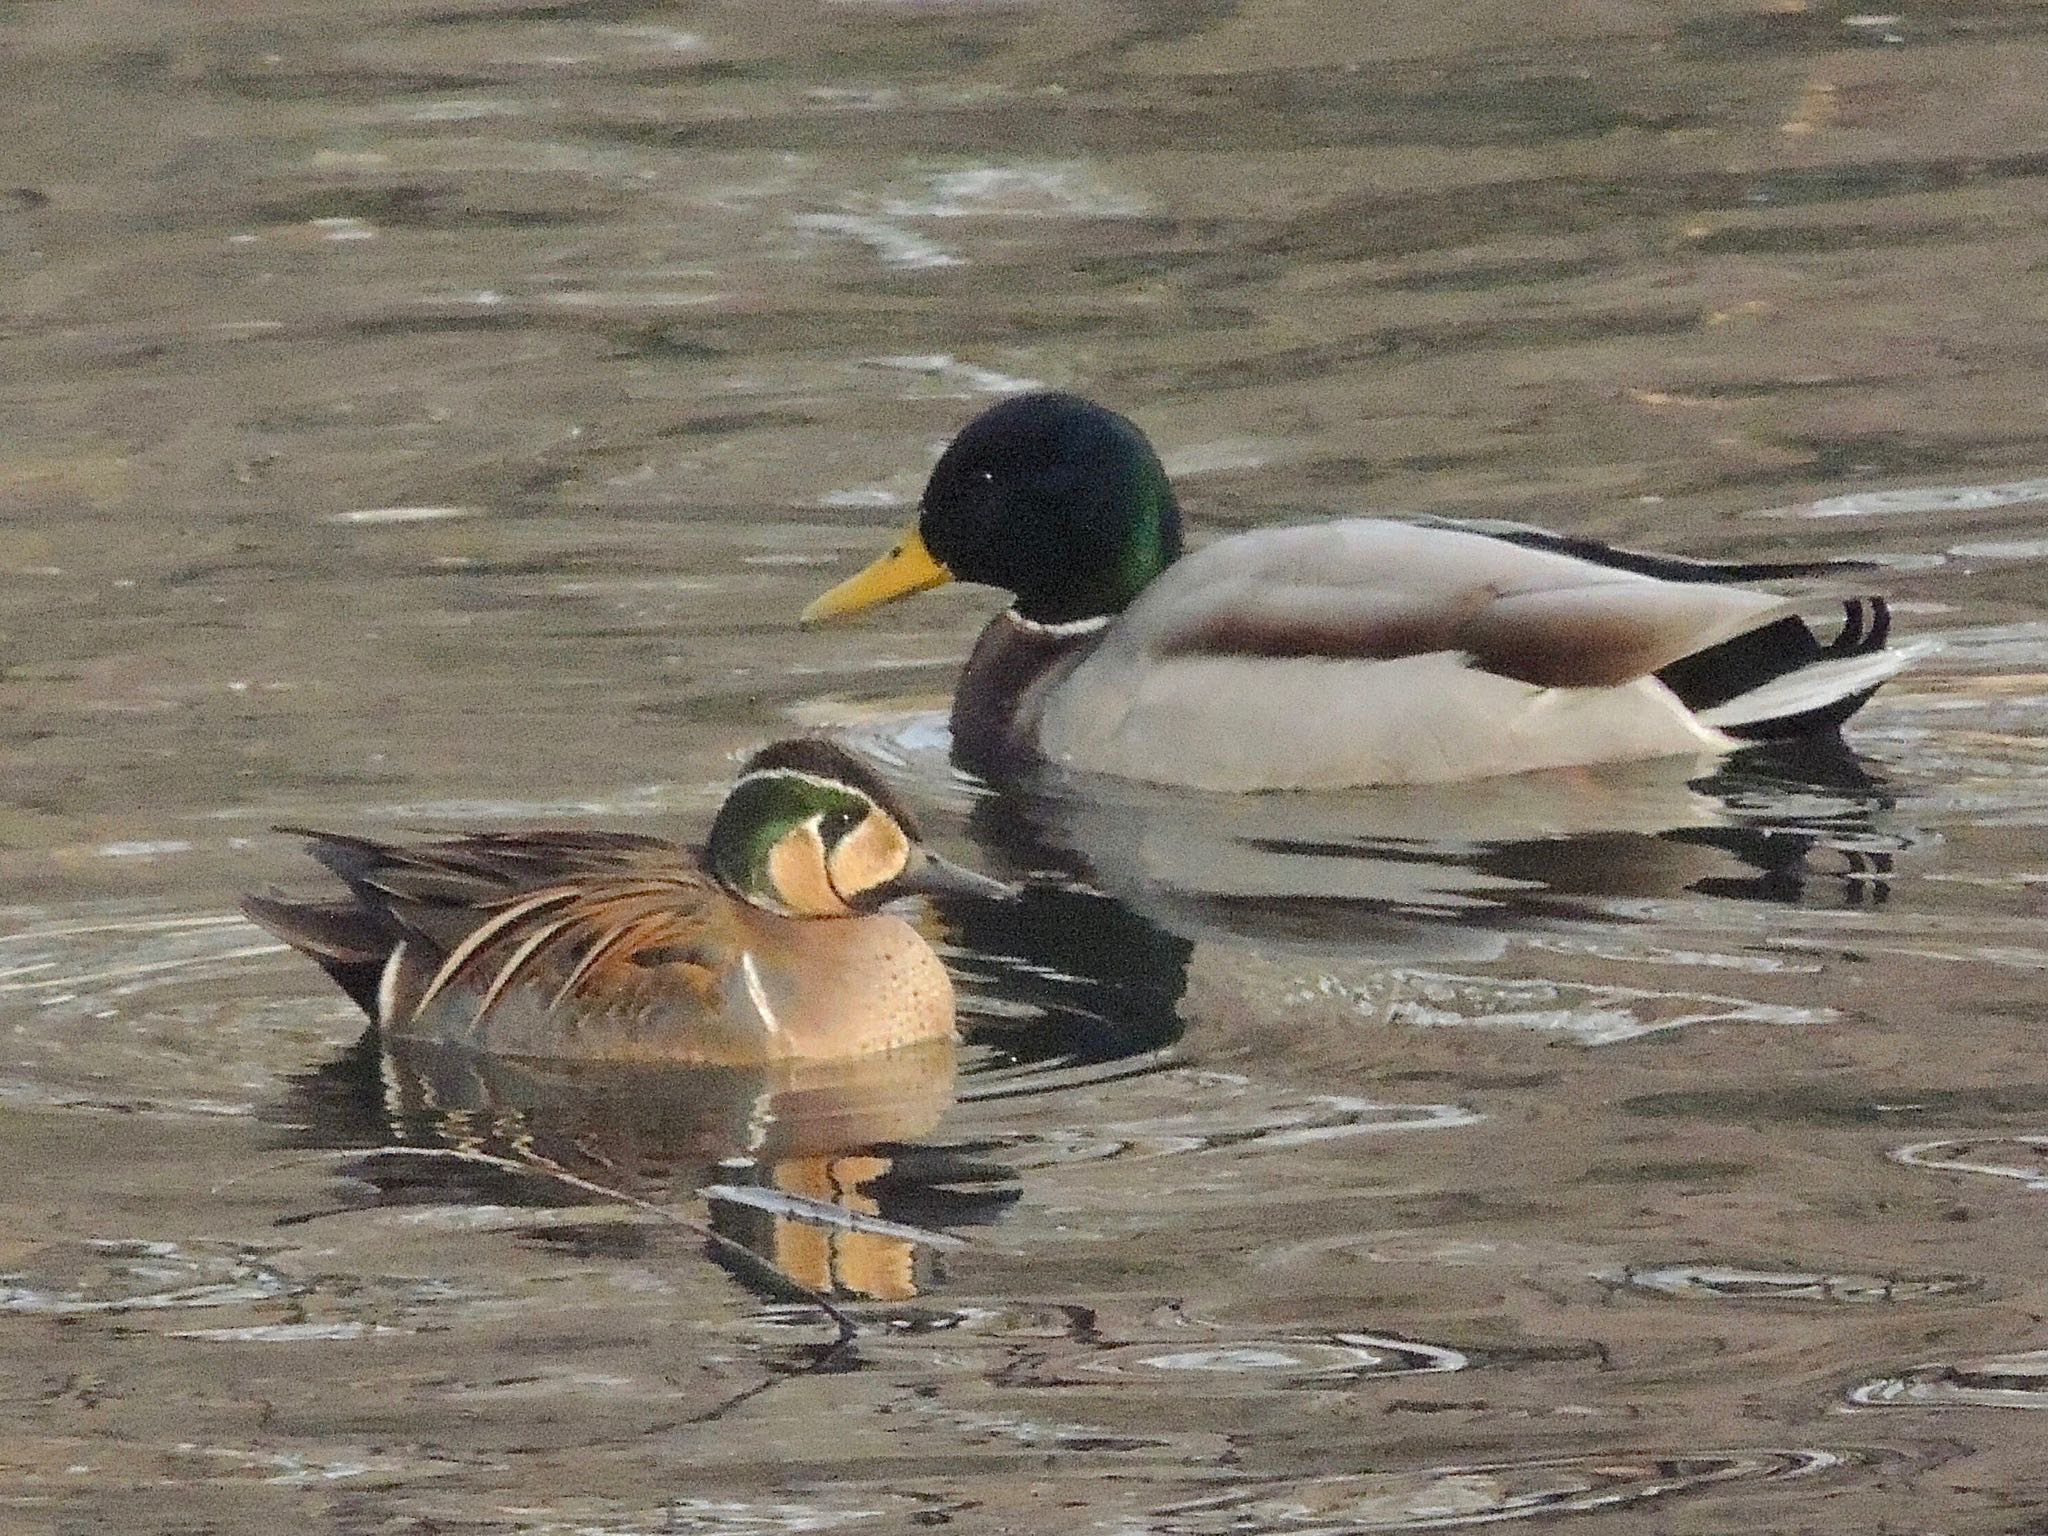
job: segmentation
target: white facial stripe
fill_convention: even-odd
[[[758,780],[791,778],[818,787],[853,795],[872,804],[872,796],[857,787],[842,781],[796,769],[782,768],[769,768],[748,772],[735,781],[728,793],[728,797],[741,786]]]

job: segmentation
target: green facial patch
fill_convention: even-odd
[[[818,817],[821,840],[827,850],[862,821],[872,808],[871,802],[854,790],[797,772],[770,771],[747,775],[738,782],[719,809],[706,842],[706,864],[716,878],[736,894],[753,901],[779,904],[780,897],[770,873],[770,856],[775,847],[795,829]]]

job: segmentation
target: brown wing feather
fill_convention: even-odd
[[[1769,594],[1735,594],[1726,589],[1699,585],[1618,583],[1501,596],[1473,614],[1456,634],[1457,645],[1483,670],[1541,686],[1615,686],[1647,675],[1679,659],[1781,615],[1789,605]],[[1752,604],[1730,603],[1732,596],[1754,597]]]
[[[423,1012],[474,962],[481,961],[495,943],[521,943],[521,924],[533,922],[546,912],[549,924],[557,922],[558,914],[551,910],[577,899],[579,891],[572,887],[552,887],[526,894],[519,900],[484,913],[465,910],[448,914],[453,920],[470,922],[461,939],[447,947],[440,964],[415,1005],[414,1014]]]
[[[710,968],[696,959],[706,939],[705,916],[712,892],[702,881],[680,880],[659,886],[637,883],[593,887],[579,892],[573,906],[535,927],[526,914],[472,957],[452,957],[443,970],[450,981],[471,964],[493,964],[475,1013],[479,1022],[508,993],[521,984],[546,985],[562,974],[549,1001],[549,1007],[644,985],[648,977],[640,957],[659,954],[672,975],[704,995],[716,980]]]
[[[1547,551],[1522,549],[1466,533],[1364,520],[1229,539],[1174,568],[1134,608],[1129,629],[1155,660],[1199,656],[1382,661],[1442,652],[1462,653],[1482,670],[1541,686],[1592,687],[1622,684],[1776,618],[1792,606],[1774,594],[1704,583],[1668,581]]]
[[[243,910],[256,922],[322,964],[374,1019],[378,1012],[378,978],[394,948],[403,942],[409,983],[394,990],[396,1024],[417,1016],[460,983],[479,992],[478,1018],[520,982],[569,969],[556,995],[564,999],[601,984],[608,970],[647,946],[685,955],[703,938],[703,911],[711,890],[684,849],[664,840],[637,834],[570,830],[468,834],[431,843],[402,845],[304,828],[284,828],[307,839],[311,856],[349,884],[352,900],[296,903],[264,897],[246,897]]]
[[[1464,648],[1458,639],[1461,629],[1498,595],[1489,589],[1476,589],[1452,602],[1420,601],[1396,591],[1369,588],[1239,583],[1211,595],[1200,618],[1160,637],[1152,652],[1158,659],[1222,655],[1270,658],[1387,659]]]
[[[650,963],[660,964],[701,994],[708,994],[715,981],[702,923],[673,907],[649,907],[635,914],[614,914],[608,927],[594,924],[581,956],[554,995],[553,1005],[586,992],[599,993],[638,977],[629,973],[644,972]]]

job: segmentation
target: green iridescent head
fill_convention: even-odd
[[[969,423],[941,456],[925,488],[918,526],[880,560],[811,604],[806,622],[848,613],[950,580],[980,582],[1012,592],[1018,614],[1037,623],[1058,624],[1118,614],[1183,552],[1179,510],[1161,462],[1142,432],[1125,417],[1076,396],[1048,391],[1007,398]]]
[[[907,808],[870,768],[840,746],[819,736],[776,743],[755,753],[719,809],[705,844],[705,866],[726,889],[752,904],[782,915],[809,918],[849,917],[871,913],[891,899],[915,892],[1010,896],[1011,888],[949,863],[922,847]]]

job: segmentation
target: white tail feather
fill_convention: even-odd
[[[1799,715],[1875,686],[1939,647],[1938,642],[1923,640],[1871,653],[1817,661],[1713,707],[1696,712],[1701,723],[1723,729]]]

